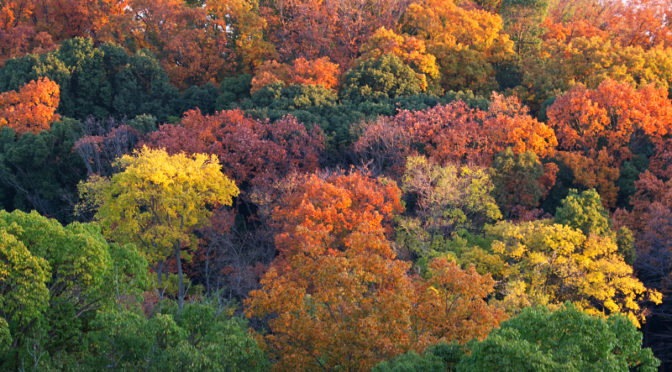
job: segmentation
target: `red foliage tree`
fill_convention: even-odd
[[[294,117],[288,116],[273,122],[267,121],[263,122],[247,117],[239,110],[221,111],[211,116],[201,114],[200,110],[196,109],[185,113],[179,125],[166,124],[161,126],[159,130],[148,135],[147,144],[153,147],[164,147],[170,153],[184,152],[216,154],[222,163],[224,172],[235,180],[242,190],[249,186],[267,188],[291,171],[314,171],[319,165],[319,155],[323,142],[320,130],[316,125],[310,133]]]
[[[557,142],[553,130],[530,116],[528,112],[515,97],[506,98],[494,93],[492,103],[488,111],[470,109],[463,101],[456,101],[444,106],[440,106],[416,112],[402,111],[394,117],[382,117],[367,127],[364,133],[355,144],[355,151],[367,159],[373,159],[374,165],[377,169],[389,168],[394,174],[402,169],[407,156],[415,153],[420,149],[438,163],[468,163],[486,166],[491,164],[494,154],[511,146],[516,153],[530,151],[542,158],[552,155]]]
[[[363,44],[377,28],[384,26],[392,29],[410,1],[405,0],[282,0],[270,0],[266,18],[271,28],[273,41],[284,60],[291,60],[301,57],[311,60],[326,56],[345,68],[349,67],[352,60],[356,58],[359,46]]]

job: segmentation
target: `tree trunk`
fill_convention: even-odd
[[[161,302],[163,299],[163,292],[164,294],[162,275],[164,262],[162,260],[158,262],[157,263],[156,267],[157,279],[157,285],[159,293],[159,301]]]
[[[184,300],[185,294],[182,268],[181,264],[180,249],[180,244],[176,242],[175,246],[176,266],[177,266],[179,282],[178,291],[178,302],[179,310],[182,311],[184,304]]]

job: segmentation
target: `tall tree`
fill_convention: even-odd
[[[119,242],[136,244],[156,270],[160,287],[166,259],[173,254],[175,258],[179,277],[179,288],[178,297],[179,307],[183,308],[185,293],[182,265],[182,248],[193,249],[198,243],[193,231],[208,224],[212,205],[231,205],[233,199],[239,192],[235,184],[221,173],[217,157],[200,154],[187,155],[183,153],[169,155],[164,149],[154,150],[144,147],[131,155],[123,155],[114,165],[123,170],[109,178],[92,176],[88,182],[80,184],[80,191],[85,204],[81,207],[92,207],[96,209],[95,219],[100,222],[104,232],[109,238]]]
[[[262,279],[262,288],[251,292],[245,314],[267,320],[271,332],[264,337],[267,349],[276,362],[276,369],[310,370],[318,368],[356,370],[369,369],[379,361],[410,349],[422,350],[435,341],[463,341],[476,337],[482,337],[501,320],[503,312],[482,300],[492,291],[492,278],[479,276],[474,270],[464,271],[448,260],[437,260],[430,264],[429,280],[408,276],[409,263],[399,260],[386,236],[393,215],[401,211],[400,192],[394,183],[386,179],[374,180],[358,172],[347,174],[312,175],[289,185],[284,204],[275,209],[274,220],[281,227],[275,243],[280,253]],[[471,320],[476,316],[484,322],[475,325]]]

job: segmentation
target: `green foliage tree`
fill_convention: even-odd
[[[0,91],[14,90],[26,83],[39,77],[46,76],[60,85],[61,99],[58,112],[65,116],[83,120],[92,115],[98,118],[106,119],[110,116],[117,117],[132,117],[144,113],[153,115],[163,121],[171,115],[177,115],[179,92],[169,83],[168,78],[154,57],[142,51],[130,56],[122,47],[111,44],[104,44],[96,48],[91,39],[75,38],[64,41],[58,50],[43,55],[27,55],[21,58],[8,60],[0,70]]]
[[[355,102],[370,101],[377,102],[402,96],[410,96],[423,92],[423,83],[414,70],[395,55],[387,54],[378,58],[366,60],[345,73],[341,87],[340,95],[345,100]]]
[[[397,242],[415,256],[427,257],[445,250],[448,239],[460,230],[480,232],[486,223],[491,223],[501,218],[501,213],[491,193],[494,187],[487,173],[482,169],[449,165],[444,167],[431,163],[426,157],[408,157],[406,165],[406,170],[402,178],[402,190],[405,195],[407,214],[398,219]]]
[[[108,245],[97,225],[76,223],[66,226],[33,212],[29,214],[20,211],[8,212],[0,211],[0,283],[1,317],[7,326],[11,343],[9,348],[0,352],[0,367],[5,370],[22,368],[45,369],[52,367],[66,368],[67,363],[72,362],[70,352],[80,349],[84,335],[92,327],[92,321],[99,309],[108,308],[138,294],[138,289],[145,285],[147,264],[132,246]]]
[[[525,209],[529,209],[537,207],[543,194],[542,188],[539,182],[544,173],[544,169],[538,160],[537,155],[529,151],[521,154],[514,153],[510,147],[505,152],[497,154],[494,159],[492,166],[491,177],[495,187],[493,193],[500,208],[506,216],[510,216],[517,206]]]
[[[610,229],[610,223],[607,212],[602,205],[600,196],[593,188],[580,193],[575,189],[570,189],[569,194],[562,202],[556,211],[555,220],[558,223],[563,224],[582,231],[586,235],[592,234],[603,235]]]
[[[651,350],[642,348],[642,336],[628,319],[622,316],[611,316],[606,320],[588,315],[570,304],[568,304],[553,313],[544,307],[534,307],[526,309],[519,315],[502,323],[500,329],[495,330],[484,340],[470,345],[471,352],[463,358],[457,366],[457,371],[586,371],[590,370],[613,371],[621,371],[634,370],[651,372],[656,371],[660,363],[654,356]]]
[[[171,156],[161,149],[155,150],[144,147],[131,155],[124,155],[114,165],[123,170],[109,178],[94,176],[87,182],[80,185],[80,192],[84,201],[80,208],[92,207],[96,209],[95,219],[100,221],[104,232],[110,239],[123,243],[135,243],[155,268],[158,276],[158,285],[162,285],[162,273],[166,258],[174,254],[179,278],[178,306],[183,307],[185,293],[182,266],[182,247],[194,249],[197,244],[195,230],[207,225],[212,214],[211,206],[230,205],[239,192],[234,182],[223,175],[217,157],[200,154],[188,155],[181,153]]]
[[[268,369],[269,364],[257,343],[247,332],[247,324],[244,319],[230,316],[228,309],[218,309],[207,303],[188,303],[180,313],[168,306],[165,312],[153,315],[149,319],[143,314],[128,310],[121,311],[111,310],[99,313],[94,322],[96,330],[88,334],[87,341],[91,348],[84,364],[92,370],[100,370],[112,367],[118,370],[172,371],[197,370],[222,371],[264,371]]]
[[[447,344],[441,343],[427,348],[423,354],[419,355],[413,351],[410,351],[394,358],[380,363],[374,367],[373,372],[438,372],[453,371],[455,367],[464,356],[467,350],[466,346],[455,343]]]
[[[53,124],[50,130],[35,134],[29,133],[19,136],[10,128],[0,128],[0,207],[10,210],[19,209],[26,211],[35,210],[44,215],[56,218],[63,222],[69,222],[73,219],[72,214],[77,198],[76,184],[86,176],[86,168],[77,154],[72,151],[75,142],[83,133],[80,121],[65,119]]]

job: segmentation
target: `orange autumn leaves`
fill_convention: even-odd
[[[56,114],[60,97],[60,90],[58,84],[46,78],[41,78],[22,86],[18,91],[9,91],[0,94],[0,128],[7,126],[15,130],[19,135],[27,132],[36,133],[50,129],[51,123],[59,119],[60,115]]]
[[[655,144],[661,142],[664,137],[672,133],[672,104],[668,98],[666,90],[650,85],[637,89],[627,84],[621,84],[611,80],[605,80],[597,89],[591,90],[579,85],[558,98],[548,110],[548,125],[554,129],[558,139],[558,159],[572,170],[577,184],[587,188],[596,187],[600,194],[605,205],[613,207],[619,194],[615,182],[619,177],[621,164],[632,157],[629,144],[647,138]]]
[[[246,315],[264,318],[273,315],[269,322],[271,333],[264,337],[264,345],[277,361],[276,368],[283,370],[300,370],[342,368],[348,370],[367,370],[381,360],[412,349],[419,350],[437,342],[466,341],[475,337],[482,338],[504,318],[503,311],[486,303],[484,299],[493,291],[494,281],[488,276],[480,276],[472,269],[465,271],[446,259],[432,260],[428,279],[408,275],[411,263],[397,259],[385,232],[393,216],[401,212],[400,191],[394,182],[383,179],[373,179],[359,172],[307,176],[290,188],[281,207],[276,208],[273,218],[280,230],[275,242],[280,253],[261,281],[262,289],[251,291]]]
[[[2,0],[0,4],[0,65],[7,58],[18,57],[28,53],[39,53],[55,48],[57,43],[63,40],[78,36],[89,36],[94,37],[111,22],[112,17],[122,14],[129,2],[125,0]]]
[[[283,63],[279,63],[274,60],[265,63],[258,68],[253,79],[250,92],[253,93],[258,90],[267,85],[278,82],[289,85],[295,84],[318,85],[328,89],[335,89],[338,84],[340,72],[339,65],[331,62],[328,57],[324,57],[310,61],[303,58],[295,59],[291,65]]]

